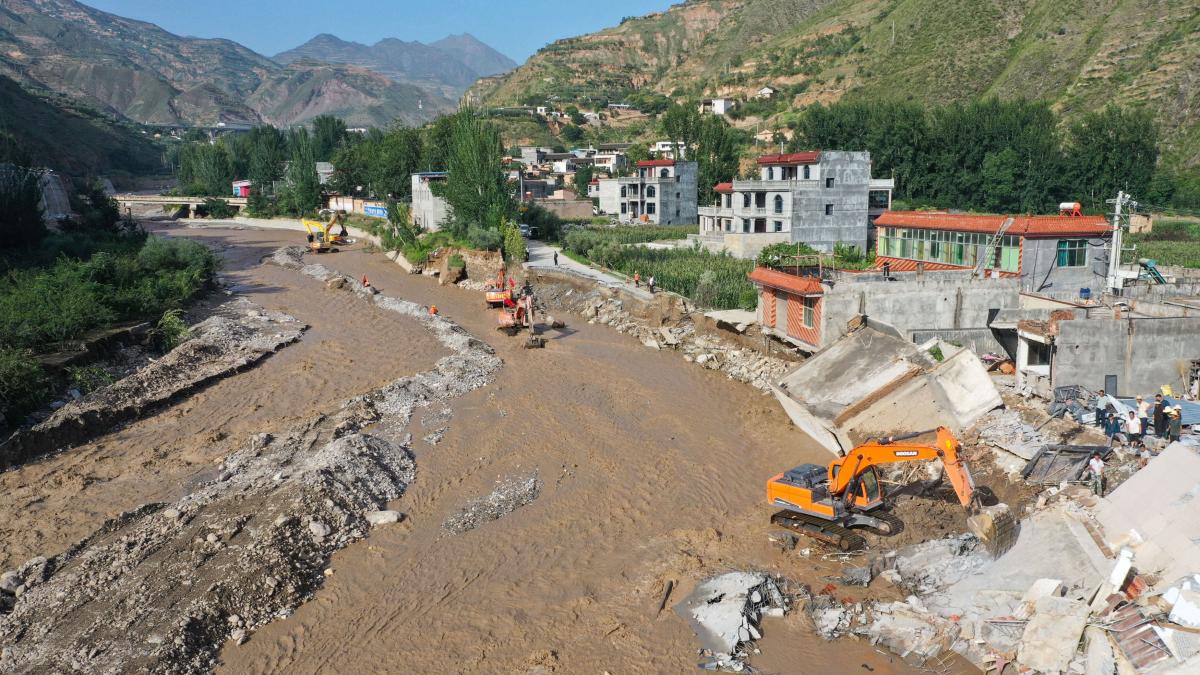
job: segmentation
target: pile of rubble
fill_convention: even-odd
[[[415,475],[407,430],[416,409],[442,405],[491,381],[502,364],[492,350],[457,325],[417,304],[379,295],[319,265],[304,265],[300,249],[287,249],[272,257],[276,263],[322,280],[331,289],[354,291],[382,308],[417,319],[452,352],[429,371],[400,379],[368,394],[345,401],[339,410],[298,424],[276,436],[262,434],[224,459],[213,476],[177,502],[148,504],[116,517],[59,556],[34,559],[0,577],[0,653],[0,671],[144,671],[207,672],[220,645],[226,640],[244,641],[254,628],[292,611],[321,585],[332,552],[365,535],[371,526],[397,522],[401,514],[386,510],[386,503],[400,496]]]
[[[730,572],[702,581],[691,594],[675,607],[677,613],[693,627],[703,646],[699,653],[708,660],[700,664],[702,669],[740,672],[746,669],[752,643],[762,637],[762,618],[768,616],[782,617],[791,607],[791,598],[782,591],[777,580],[768,575],[755,572]]]
[[[298,339],[307,326],[287,314],[268,311],[246,299],[238,299],[220,306],[214,315],[192,327],[191,337],[161,358],[150,362],[129,376],[68,402],[43,421],[30,428],[17,431],[0,445],[0,469],[17,464],[33,456],[75,444],[136,417],[176,397],[190,393],[217,379],[226,377],[262,359]]]
[[[528,476],[520,478],[510,478],[497,482],[497,487],[488,495],[471,501],[456,514],[448,518],[443,525],[444,529],[453,534],[459,534],[473,529],[484,523],[496,520],[521,507],[532,503],[540,494],[543,485],[536,472]]]
[[[699,330],[694,317],[701,314],[686,298],[672,296],[672,300],[678,302],[678,308],[660,322],[652,322],[642,317],[659,313],[651,303],[627,296],[621,298],[613,289],[601,288],[581,290],[565,284],[542,283],[538,287],[538,298],[549,307],[579,314],[593,324],[607,325],[620,332],[630,335],[650,349],[671,349],[683,352],[685,360],[711,370],[723,372],[731,379],[746,383],[765,391],[794,367],[794,362],[764,354],[758,350],[738,345],[715,334]]]

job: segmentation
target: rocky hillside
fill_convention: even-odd
[[[626,20],[617,27],[552,43],[510,74],[481,81],[471,93],[487,104],[505,105],[540,98],[617,100],[643,88],[677,98],[719,95],[745,99],[766,84],[782,91],[782,102],[762,107],[759,117],[777,118],[798,106],[848,97],[884,97],[944,103],[991,95],[1048,98],[1069,115],[1109,103],[1147,106],[1156,113],[1177,154],[1200,150],[1200,78],[1200,5],[1186,0],[691,0],[664,12]]]
[[[23,149],[31,155],[35,165],[49,167],[72,176],[104,175],[117,180],[127,175],[153,173],[162,169],[162,150],[148,134],[130,124],[114,120],[65,96],[27,90],[11,79],[0,75],[0,131],[11,134]]]
[[[384,39],[370,46],[344,40],[329,34],[321,34],[300,46],[276,55],[273,60],[285,66],[300,60],[359,66],[384,75],[395,81],[436,90],[449,97],[457,97],[479,78],[507,71],[515,67],[516,63],[469,35],[450,36],[434,43],[408,42],[393,38]]]
[[[387,124],[398,116],[407,123],[423,122],[454,104],[440,94],[379,78],[364,77],[359,70],[336,65],[306,65],[286,68],[232,41],[179,37],[149,23],[131,20],[96,10],[73,0],[0,0],[0,74],[79,98],[89,104],[142,123],[211,125],[220,122],[267,122],[276,124],[299,123],[311,118],[316,110],[343,110],[351,124]],[[309,94],[327,97],[318,103],[306,98]]]

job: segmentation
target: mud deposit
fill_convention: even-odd
[[[18,545],[7,566],[39,554],[48,556],[21,571],[32,583],[11,618],[0,619],[0,643],[16,643],[1,671],[43,664],[67,671],[205,668],[210,646],[224,640],[215,665],[220,672],[692,672],[699,643],[685,622],[658,607],[681,600],[701,578],[737,568],[773,571],[820,589],[839,566],[820,557],[780,553],[768,543],[764,480],[783,468],[828,457],[790,423],[773,399],[721,372],[686,362],[678,351],[649,349],[633,337],[567,316],[542,350],[523,350],[520,339],[500,335],[478,292],[435,285],[359,248],[307,259],[357,280],[365,273],[383,296],[431,305],[484,343],[390,311],[350,282],[331,290],[321,275],[257,263],[278,246],[302,241],[299,233],[171,228],[169,234],[205,240],[223,250],[234,290],[273,310],[285,311],[311,326],[299,343],[179,405],[83,447],[0,476],[23,496],[0,495],[0,524],[12,513]],[[859,641],[824,642],[800,612],[764,622],[765,637],[751,663],[765,672],[904,673],[917,671]],[[535,475],[542,483],[536,499],[458,535],[442,526],[510,478]],[[455,369],[463,350],[505,363],[478,389],[477,368]],[[119,512],[154,503],[111,524],[62,556],[51,557],[99,526],[114,502]],[[364,512],[384,508],[404,512],[401,522],[367,530]],[[236,402],[219,406],[210,395],[219,390]],[[859,598],[865,589],[842,588],[839,593]]]

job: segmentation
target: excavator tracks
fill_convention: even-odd
[[[772,523],[804,535],[830,544],[846,552],[866,549],[866,542],[864,538],[848,529],[837,524],[817,517],[788,510],[782,510],[771,516]]]
[[[872,517],[885,522],[887,526],[886,530],[874,527],[864,526],[861,529],[876,535],[886,537],[896,536],[902,532],[905,528],[903,520],[898,516],[889,512],[881,510],[876,510],[868,513]]]

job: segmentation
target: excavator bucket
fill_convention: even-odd
[[[976,514],[968,517],[968,528],[980,541],[993,558],[998,558],[1010,549],[1014,545],[1019,534],[1020,524],[1006,503],[1000,503],[995,505],[983,507]]]

